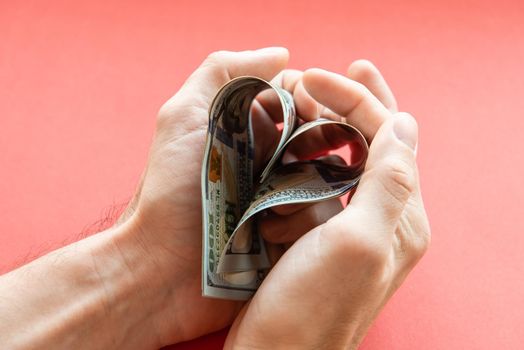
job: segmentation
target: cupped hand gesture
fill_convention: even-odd
[[[354,345],[358,343],[370,323],[426,249],[429,239],[429,228],[420,193],[415,157],[418,127],[412,117],[404,113],[397,113],[395,99],[376,68],[362,60],[350,66],[347,77],[316,69],[306,71],[284,70],[288,59],[287,49],[269,48],[254,51],[234,52],[221,51],[210,55],[160,111],[147,165],[135,196],[118,222],[134,227],[134,237],[145,254],[144,263],[154,264],[158,275],[151,277],[151,287],[160,291],[154,330],[159,344],[165,345],[191,339],[222,328],[236,320],[225,346],[231,348],[312,348]],[[338,199],[307,206],[280,206],[260,221],[260,231],[280,258],[250,303],[202,298],[201,293],[201,262],[202,240],[200,175],[207,128],[209,107],[218,89],[233,78],[246,75],[259,76],[293,93],[299,116],[306,121],[321,117],[343,119],[361,130],[371,144],[367,166],[359,186],[345,210]],[[276,101],[262,93],[252,106],[256,148],[255,168],[259,170],[277,141],[279,133],[277,126],[281,119]],[[318,130],[290,148],[287,160],[309,158],[341,144],[336,132]]]

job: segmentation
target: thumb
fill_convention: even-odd
[[[208,124],[208,111],[211,103],[218,90],[226,83],[234,78],[245,75],[257,76],[269,81],[286,67],[289,56],[287,49],[278,47],[271,47],[252,51],[233,52],[227,51],[220,51],[210,54],[191,76],[187,80],[178,92],[163,105],[158,113],[157,126],[158,132],[164,131],[167,135],[165,140],[170,140],[174,137],[185,135],[189,132],[200,129]]]
[[[407,113],[396,113],[393,117],[385,121],[379,129],[371,144],[365,171],[347,210],[353,210],[349,207],[357,208],[360,213],[365,213],[371,221],[383,226],[382,229],[394,232],[408,199],[418,186],[415,156],[418,138],[418,128],[415,119]]]
[[[247,75],[256,76],[269,81],[286,67],[289,58],[289,54],[287,48],[277,47],[269,47],[261,49],[249,51],[234,52],[230,51],[218,51],[210,54],[190,77],[175,96],[181,99],[190,99],[207,105],[203,106],[207,108],[220,87],[232,79],[238,77]]]

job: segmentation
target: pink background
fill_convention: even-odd
[[[145,162],[158,109],[209,52],[219,49],[242,49],[281,44],[291,50],[293,68],[317,66],[343,73],[352,59],[369,58],[379,66],[395,91],[402,110],[409,111],[419,119],[421,137],[419,155],[423,190],[433,232],[433,243],[428,253],[383,311],[365,340],[362,349],[519,349],[524,347],[524,262],[524,188],[522,184],[524,165],[524,1],[495,1],[495,5],[478,1],[403,2],[295,1],[221,2],[175,1],[0,1],[0,272],[5,272],[19,263],[78,238],[81,231],[103,216],[108,207],[125,202],[131,195]],[[174,348],[221,349],[225,331]]]

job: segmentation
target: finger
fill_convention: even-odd
[[[279,123],[283,121],[282,106],[277,93],[271,89],[267,89],[257,95],[256,99],[272,118],[275,123]],[[275,76],[271,81],[272,84],[281,87],[292,94],[298,81],[302,78],[303,72],[298,70],[290,69],[285,69]]]
[[[301,79],[296,85],[294,90],[293,95],[298,116],[305,121],[311,121],[319,118],[320,105],[318,103],[306,90]]]
[[[309,69],[304,73],[303,80],[304,86],[310,95],[320,103],[339,115],[345,117],[348,123],[358,128],[370,142],[377,131],[384,121],[390,118],[391,114],[385,106],[362,84],[335,73],[328,72],[320,69]]]
[[[181,88],[161,109],[159,116],[162,122],[175,113],[170,113],[174,110],[187,109],[193,117],[183,121],[183,128],[178,128],[180,132],[187,133],[188,130],[201,128],[203,124],[207,124],[207,112],[210,104],[220,87],[235,77],[247,75],[256,76],[269,81],[286,66],[289,56],[287,49],[283,48],[272,47],[258,50],[237,52],[223,51],[212,53],[188,79]],[[177,119],[176,123],[181,122]]]
[[[280,133],[267,111],[261,106],[259,102],[255,100],[251,107],[251,111],[252,125],[255,145],[254,150],[254,174],[259,174],[263,167],[269,160],[269,159],[274,152],[278,143]]]
[[[379,70],[368,60],[357,60],[348,67],[347,73],[347,77],[362,84],[389,110],[393,113],[398,112],[398,107],[394,95]],[[342,118],[337,114],[324,106],[321,107],[320,116],[328,119],[339,120]]]
[[[362,84],[389,110],[394,113],[398,111],[397,103],[393,93],[389,87],[386,81],[374,64],[367,60],[357,60],[350,65],[347,71],[347,77]]]
[[[388,109],[393,112],[397,112],[397,104],[393,94],[380,72],[370,61],[364,60],[357,60],[350,65],[347,74],[349,78],[362,84]],[[303,137],[300,141],[290,145],[290,151],[300,159],[313,158],[319,154],[323,154],[326,150],[335,149],[341,147],[347,142],[340,128],[334,126],[330,126],[322,129],[318,128],[312,131],[307,137]],[[334,120],[340,120],[340,116],[327,108],[322,108],[320,112],[323,117]],[[357,157],[360,155],[352,153],[353,156]]]
[[[324,154],[329,150],[335,149],[344,146],[347,142],[346,136],[342,129],[333,125],[328,125],[321,128],[316,128],[310,131],[307,135],[303,135],[290,145],[288,151],[298,159],[310,159]],[[303,74],[299,71],[286,70],[275,77],[274,82],[293,92],[298,112],[305,121],[317,119],[321,113],[323,117],[335,120],[341,120],[340,116],[329,109],[319,105],[306,90],[301,78]],[[368,61],[360,60],[353,63],[347,72],[353,80],[362,84],[363,92],[367,87],[370,95],[376,95],[375,100],[380,102],[386,107],[392,110],[396,110],[396,101],[390,89],[378,70]],[[266,109],[271,111],[271,115],[276,116],[275,122],[282,121],[282,115],[280,103],[275,93],[268,94],[271,98],[263,100]],[[377,125],[384,120],[379,117]],[[372,136],[366,135],[369,141]]]
[[[384,236],[384,233],[394,233],[398,224],[399,219],[410,197],[418,191],[418,184],[415,157],[415,149],[418,137],[418,131],[416,121],[408,113],[396,113],[394,117],[384,123],[377,133],[370,149],[365,171],[350,203],[338,219],[348,223],[355,222],[354,215],[360,215],[359,222],[373,222],[375,234],[379,236],[381,240],[391,240],[393,235]]]
[[[220,51],[210,54],[195,72],[190,77],[181,90],[194,93],[193,88],[197,88],[199,92],[209,99],[213,98],[220,87],[232,79],[240,76],[249,75],[256,76],[266,80],[270,80],[276,75],[286,66],[289,56],[287,49],[278,47],[271,47],[252,51],[243,51],[239,52],[225,51]]]
[[[325,124],[327,125],[317,126],[298,136],[289,144],[287,151],[293,154],[298,159],[313,159],[325,154],[329,151],[337,149],[346,145],[350,145],[354,149],[358,148],[358,143],[351,143],[353,135],[347,132],[347,130],[340,126],[335,124]],[[355,158],[357,155],[355,152]]]
[[[248,75],[256,76],[266,80],[270,80],[278,74],[286,66],[289,56],[287,49],[279,47],[270,47],[257,50],[236,52],[226,51],[219,51],[211,54],[194,73],[187,82],[196,82],[200,88],[205,88],[208,92],[207,97],[213,98],[220,87],[230,80],[237,77]],[[203,87],[200,83],[204,83]]]
[[[281,216],[271,212],[264,218],[259,221],[259,229],[264,238],[269,242],[274,243],[288,243],[293,242],[312,229],[324,223],[343,209],[340,199],[336,198],[318,203],[306,207],[289,215]]]
[[[397,104],[394,95],[383,77],[379,71],[370,61],[364,60],[357,60],[350,65],[347,72],[347,77],[362,84],[388,109],[392,112],[397,112]],[[327,129],[323,130],[316,130],[304,140],[301,140],[295,144],[290,146],[290,150],[301,159],[315,157],[317,152],[320,154],[326,150],[338,148],[344,145],[345,142],[344,135],[339,133],[340,128],[332,128],[332,130]],[[322,108],[320,112],[322,117],[334,120],[340,120],[341,117],[327,108]],[[359,158],[358,154],[352,151],[352,157]]]
[[[283,113],[282,104],[277,92],[272,89],[267,89],[258,94],[253,102],[252,109],[252,121],[253,125],[255,142],[257,146],[255,149],[255,173],[257,173],[261,166],[268,161],[275,150],[278,143],[280,133],[275,124],[283,122]],[[273,85],[281,87],[294,95],[294,101],[297,109],[305,113],[309,110],[313,110],[316,112],[318,104],[303,89],[299,91],[300,82],[303,72],[298,70],[286,69],[281,72],[271,81]],[[296,157],[286,154],[283,160],[286,162],[298,160]]]
[[[284,89],[293,95],[295,105],[298,116],[305,120],[309,120],[318,118],[319,105],[305,90],[301,81],[303,73],[302,71],[290,69],[286,69],[279,73],[271,82],[271,83]],[[258,95],[256,99],[268,113],[271,116],[275,123],[283,122],[282,107],[279,97],[276,92],[272,90],[264,90]]]

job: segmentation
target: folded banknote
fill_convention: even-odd
[[[262,282],[271,267],[265,243],[257,228],[257,213],[278,205],[302,203],[312,203],[342,196],[356,186],[364,169],[368,146],[364,137],[357,129],[346,123],[322,118],[302,123],[297,116],[292,95],[287,91],[260,78],[247,76],[234,79],[221,88],[212,102],[209,113],[209,125],[201,175],[202,187],[203,250],[202,261],[202,292],[204,296],[225,299],[245,300],[252,296]],[[340,128],[348,143],[357,144],[361,150],[359,159],[347,165],[336,164],[321,159],[303,160],[282,164],[282,156],[293,141],[301,142],[311,129],[325,127]],[[254,174],[255,138],[264,135],[254,135],[251,118],[252,104],[257,95],[268,88],[275,92],[282,109],[282,124],[280,138],[273,154],[267,156],[268,160],[260,174]]]

